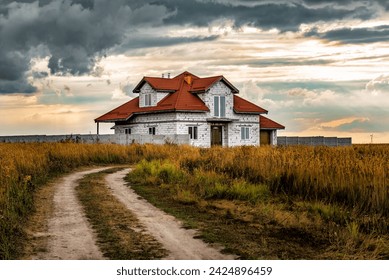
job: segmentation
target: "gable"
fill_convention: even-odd
[[[219,82],[223,82],[226,86],[230,88],[232,93],[239,93],[239,90],[235,87],[226,79],[222,76],[217,76],[213,77],[203,78],[196,79],[194,80],[190,90],[190,92],[195,93],[203,93],[210,89],[213,85]]]
[[[141,93],[142,89],[146,84],[153,89],[151,94],[155,94],[155,102],[148,106],[140,106],[140,98],[137,97],[99,117],[94,120],[97,122],[111,122],[127,120],[134,114],[164,112],[171,111],[210,112],[209,106],[213,106],[213,103],[206,104],[197,94],[205,93],[210,89],[219,83],[228,88],[232,94],[230,105],[235,113],[263,114],[268,112],[266,110],[236,95],[240,91],[222,76],[218,76],[201,78],[188,72],[184,72],[172,78],[143,77],[141,81],[137,84],[133,91],[135,93]]]

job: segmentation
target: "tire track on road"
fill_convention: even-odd
[[[69,174],[60,179],[54,186],[55,190],[54,197],[54,212],[48,223],[48,242],[47,251],[40,253],[33,258],[37,259],[56,260],[60,259],[67,260],[95,260],[104,259],[102,254],[96,243],[96,237],[85,215],[81,205],[77,198],[75,189],[80,179],[86,175],[99,172],[111,168],[109,167],[103,167]]]

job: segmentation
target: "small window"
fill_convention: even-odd
[[[149,134],[151,135],[155,135],[156,133],[156,127],[149,127]]]
[[[151,106],[151,94],[145,94],[145,106]]]
[[[241,127],[241,140],[249,140],[250,128],[248,127]]]
[[[194,140],[198,139],[198,127],[196,126],[192,126],[188,127],[188,134],[190,135],[190,139],[194,139]]]
[[[125,128],[125,134],[131,134],[132,132],[131,133],[131,128]]]

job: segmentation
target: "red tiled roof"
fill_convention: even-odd
[[[178,90],[180,86],[180,80],[176,79],[161,78],[151,77],[144,77],[138,84],[133,91],[134,92],[139,93],[142,86],[147,82],[154,90],[174,92]]]
[[[138,84],[132,92],[139,93],[143,85],[147,82],[154,90],[161,91],[166,91],[170,93],[167,96],[158,102],[157,106],[145,107],[139,107],[139,97],[135,98],[111,111],[95,119],[96,122],[105,122],[124,121],[128,119],[134,114],[152,112],[179,111],[209,111],[209,109],[199,97],[194,92],[204,92],[217,82],[222,81],[235,93],[239,92],[231,83],[222,76],[209,77],[205,78],[200,78],[188,72],[184,72],[172,79],[168,78],[144,77]],[[267,113],[267,111],[252,103],[234,95],[234,109],[236,113]]]
[[[261,115],[260,118],[260,129],[285,129],[285,126],[282,125],[272,120]]]
[[[259,114],[268,113],[268,111],[246,100],[236,95],[234,95],[234,111],[237,113],[255,113]]]
[[[239,93],[239,90],[232,85],[229,81],[222,76],[215,76],[213,77],[202,78],[196,79],[194,80],[191,88],[191,92],[196,92],[201,93],[199,92],[204,92],[209,89],[212,85],[220,81],[223,81],[232,91],[232,93]]]

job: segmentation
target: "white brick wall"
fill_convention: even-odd
[[[131,127],[132,133],[142,135],[149,133],[149,127],[156,126],[156,135],[179,135],[188,134],[188,126],[198,126],[198,139],[194,139],[190,140],[191,145],[202,147],[209,147],[211,143],[211,129],[212,123],[206,121],[207,118],[214,118],[214,96],[225,96],[226,100],[226,118],[235,120],[236,121],[219,123],[223,128],[222,132],[223,146],[254,145],[259,145],[260,138],[259,135],[259,116],[254,114],[236,114],[233,110],[233,95],[230,89],[222,82],[218,82],[210,88],[208,92],[204,93],[198,95],[208,107],[211,111],[198,113],[186,112],[179,112],[137,115],[131,119],[131,124],[119,126],[115,126],[115,133],[124,133],[125,127]],[[153,90],[149,84],[145,83],[140,92],[140,104],[144,104],[144,95],[148,93],[152,93],[152,104],[156,105],[159,100],[167,95],[164,93],[159,93]],[[250,127],[250,132],[249,139],[245,140],[241,140],[241,126]]]
[[[156,106],[158,102],[170,93],[160,92],[158,92],[153,89],[148,83],[145,83],[140,90],[139,97],[139,106],[142,107],[146,107],[144,106],[145,102],[145,95],[147,94],[151,94],[151,106]]]
[[[208,92],[199,94],[198,95],[202,100],[208,107],[210,110],[207,117],[213,117],[214,115],[214,96],[225,96],[226,100],[226,118],[232,118],[233,110],[233,95],[230,88],[229,88],[222,82],[218,82],[211,87]]]
[[[149,127],[156,127],[156,135],[170,135],[177,134],[177,124],[175,119],[176,115],[173,113],[160,113],[158,114],[147,114],[137,115],[132,118],[130,124],[124,125],[115,125],[115,133],[125,133],[125,128],[131,128],[131,134],[149,134]]]
[[[206,118],[214,118],[214,96],[219,96],[224,95],[226,98],[226,118],[237,119],[237,121],[225,123],[223,131],[223,145],[226,146],[251,145],[259,145],[259,116],[255,114],[236,114],[233,110],[233,95],[230,88],[226,86],[223,82],[218,82],[209,89],[209,92],[198,95],[208,107],[211,110],[207,114]],[[246,126],[250,127],[250,138],[247,140],[241,140],[241,126]],[[210,142],[210,135],[209,137],[209,144]],[[209,128],[210,131],[210,125]]]
[[[209,147],[210,145],[210,131],[209,124],[205,122],[178,122],[177,129],[177,134],[188,134],[188,127],[191,126],[197,126],[198,128],[198,139],[190,139],[190,144],[194,146],[203,147]]]

